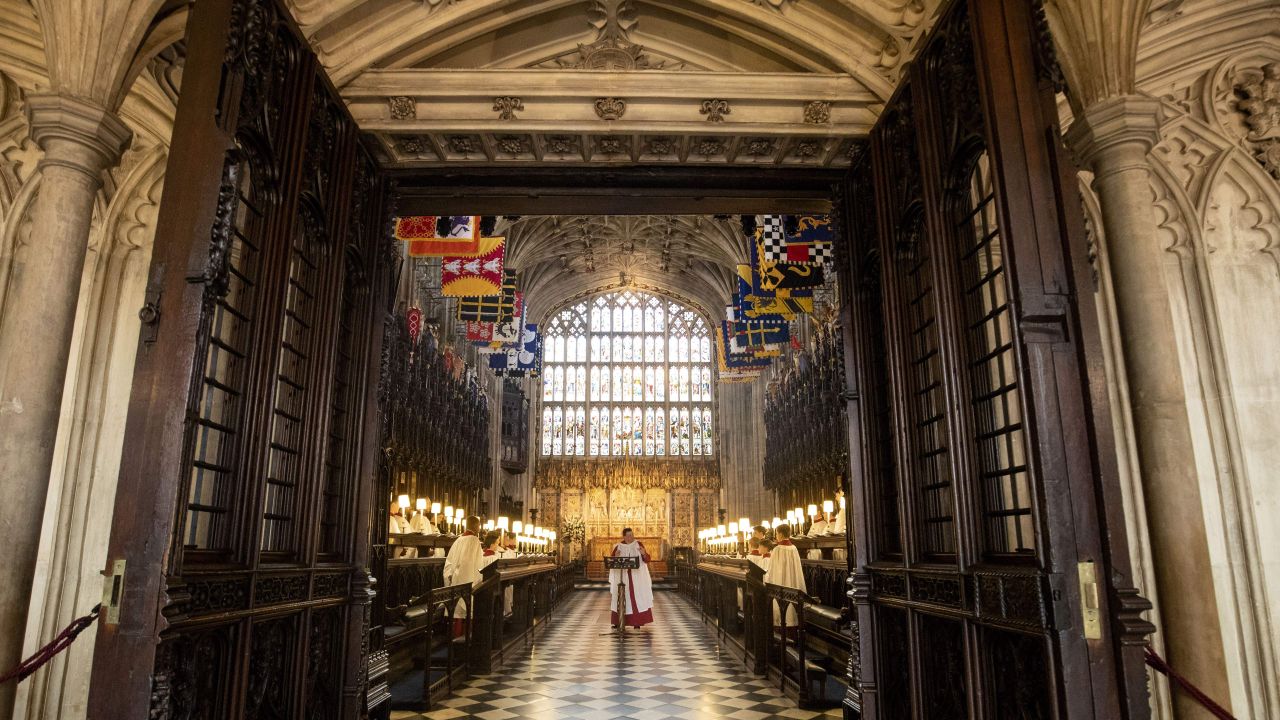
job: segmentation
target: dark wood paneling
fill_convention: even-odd
[[[90,696],[93,717],[349,717],[362,705],[370,583],[366,570],[372,478],[368,406],[384,311],[391,297],[396,258],[386,223],[380,172],[336,93],[285,8],[275,0],[210,0],[194,8],[187,35],[188,58],[167,173],[170,177],[160,214],[150,283],[160,318],[139,348],[109,558],[127,561],[119,624],[100,624]]]

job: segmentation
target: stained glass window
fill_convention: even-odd
[[[711,456],[713,389],[709,329],[699,314],[678,303],[642,291],[620,290],[578,301],[554,314],[546,326],[541,446],[543,455],[584,456]]]

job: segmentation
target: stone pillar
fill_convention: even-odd
[[[1107,244],[1126,376],[1131,390],[1131,405],[1162,616],[1161,630],[1171,664],[1221,704],[1229,707],[1230,696],[1200,492],[1172,312],[1164,270],[1166,249],[1159,245],[1147,155],[1159,138],[1160,102],[1131,94],[1095,103],[1079,114],[1066,136],[1083,165],[1093,170]],[[1175,716],[1181,719],[1210,717],[1183,693],[1174,693]]]
[[[31,135],[44,152],[38,194],[31,211],[33,228],[29,245],[16,254],[5,312],[0,321],[0,466],[3,470],[4,503],[0,503],[0,535],[5,538],[6,561],[0,564],[0,669],[14,666],[20,659],[62,399],[77,302],[95,201],[105,170],[115,165],[131,139],[131,133],[119,118],[102,107],[65,95],[34,95],[25,101]],[[15,683],[0,686],[0,718],[11,717]]]

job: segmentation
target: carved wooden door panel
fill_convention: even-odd
[[[363,704],[371,590],[367,571],[377,418],[374,404],[383,315],[390,299],[397,262],[383,216],[382,178],[351,117],[279,0],[209,0],[194,4],[187,37],[188,57],[161,209],[129,416],[108,565],[114,590],[98,634],[90,704],[92,717],[215,718],[332,718],[357,716]]]
[[[1138,615],[1147,606],[1130,585],[1123,525],[1108,508],[1120,502],[1099,360],[1098,337],[1073,174],[1059,143],[1051,50],[1031,4],[1021,0],[971,0],[953,3],[934,29],[872,133],[867,152],[855,162],[841,201],[846,238],[849,405],[855,552],[849,590],[859,622],[847,704],[869,718],[1137,718],[1147,713],[1141,647],[1150,628]]]

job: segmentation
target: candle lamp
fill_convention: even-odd
[[[397,503],[400,509],[403,511],[411,508],[410,499],[407,494],[400,494],[397,499]]]
[[[817,504],[809,504],[807,507],[807,514],[809,518],[810,526],[810,532],[812,532],[813,525],[815,521],[817,513]]]
[[[444,513],[446,524],[449,533],[453,534],[454,510],[453,506],[445,506]]]
[[[497,527],[502,530],[505,531],[509,530],[509,518],[505,516],[499,516],[497,520]]]
[[[427,502],[425,498],[418,498],[416,502],[416,509],[420,512],[424,512],[427,508]]]
[[[830,500],[823,500],[823,507],[824,519],[829,523],[831,520],[831,515],[834,511],[834,503]]]

